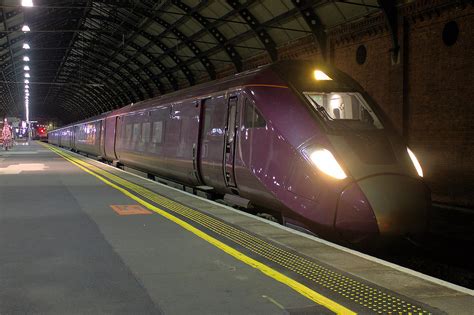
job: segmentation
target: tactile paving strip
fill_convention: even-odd
[[[321,265],[309,259],[282,248],[222,221],[179,203],[101,169],[67,154],[68,157],[73,159],[78,163],[101,175],[178,214],[236,243],[250,251],[295,273],[320,286],[341,296],[350,301],[379,314],[432,314],[425,307],[405,301],[402,297],[369,285]]]

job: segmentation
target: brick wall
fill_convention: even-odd
[[[407,63],[406,67],[408,115],[407,139],[410,146],[416,153],[422,164],[425,174],[425,178],[433,193],[433,200],[463,206],[474,207],[474,45],[474,10],[472,6],[453,7],[421,13],[412,8],[404,14],[408,23],[407,60],[403,60],[398,64],[393,64],[389,51],[392,46],[390,34],[376,23],[372,28],[361,33],[354,29],[353,36],[348,38],[334,32],[331,36],[331,60],[335,65],[355,78],[382,107],[400,133],[403,129],[403,62]],[[458,41],[453,46],[446,46],[442,39],[443,28],[448,21],[456,21],[459,27]],[[356,48],[362,44],[367,47],[367,61],[362,65],[356,64]],[[403,44],[403,25],[400,25],[399,35]]]
[[[463,9],[446,10],[430,18],[416,19],[410,28],[409,53],[409,84],[410,88],[409,99],[410,108],[409,125],[409,142],[419,155],[426,171],[426,178],[432,189],[435,198],[440,201],[474,207],[474,41],[474,11],[472,6]],[[460,30],[457,42],[452,46],[446,46],[442,40],[442,34],[445,24],[450,21],[456,21]]]
[[[406,61],[401,53],[399,63],[392,63],[390,51],[392,43],[383,15],[375,16],[329,31],[330,61],[357,80],[364,88],[381,106],[401,134],[405,123],[409,145],[419,158],[425,173],[425,179],[432,191],[434,200],[463,206],[474,207],[474,35],[474,7],[470,5],[454,5],[442,0],[414,1],[400,10],[400,22],[398,33],[402,45],[406,41]],[[313,37],[309,36],[278,47],[279,59],[309,59],[320,60],[321,56]],[[448,21],[456,21],[459,27],[459,34],[457,42],[449,47],[444,44],[442,38],[443,28]],[[268,55],[262,54],[244,62],[246,70],[269,62]],[[356,50],[361,45],[365,45],[367,52],[366,62],[360,66],[356,61]],[[403,105],[405,100],[408,120],[404,122]],[[221,75],[228,74],[231,69],[225,69]],[[407,27],[403,27],[402,18],[405,18]],[[406,87],[404,100],[404,79]]]

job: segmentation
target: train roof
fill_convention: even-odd
[[[340,89],[354,88],[354,83],[358,86],[352,79],[332,66],[312,61],[294,60],[286,60],[267,65],[254,69],[239,73],[219,79],[207,82],[138,102],[127,105],[115,110],[111,111],[70,124],[57,129],[58,130],[86,122],[93,121],[112,115],[118,115],[130,112],[143,110],[151,106],[155,106],[163,103],[174,102],[203,95],[210,94],[236,87],[255,84],[276,85],[292,85],[301,90],[307,88],[308,82],[311,84],[311,79],[308,80],[308,75],[312,77],[313,69],[321,69],[330,76],[338,79],[320,83],[319,82],[318,87],[323,86],[330,90],[336,86]]]

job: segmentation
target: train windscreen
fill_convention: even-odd
[[[339,129],[383,129],[383,126],[373,111],[364,99],[361,94],[357,93],[341,92],[302,92],[309,101],[313,107],[327,122],[332,128]]]

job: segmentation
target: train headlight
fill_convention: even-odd
[[[315,80],[320,81],[324,81],[333,80],[329,76],[322,71],[320,70],[314,70],[313,74],[315,79]]]
[[[318,169],[324,173],[334,178],[339,179],[345,179],[347,176],[333,155],[329,150],[325,149],[316,149],[309,156],[311,160]]]
[[[420,177],[423,177],[423,171],[419,162],[414,153],[407,147],[407,151],[410,158],[417,172]]]

